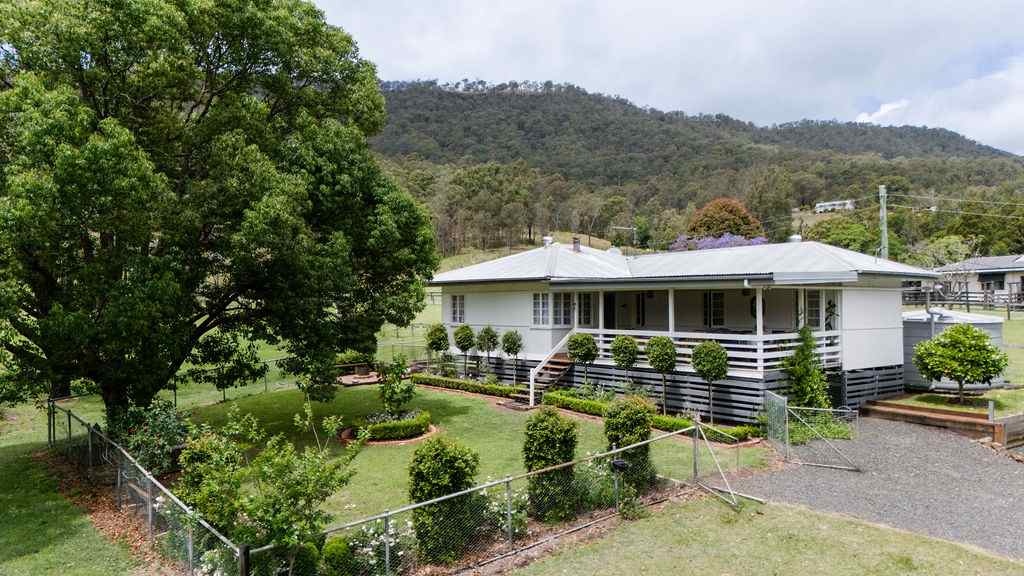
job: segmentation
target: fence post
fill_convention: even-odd
[[[384,533],[385,555],[385,574],[390,576],[391,572],[391,558],[390,525],[390,511],[386,509],[384,517]]]
[[[696,482],[699,475],[699,466],[698,462],[699,458],[699,428],[699,423],[695,423],[692,434],[693,450],[692,458],[693,462],[693,481]]]
[[[92,479],[93,453],[93,425],[89,424],[87,427],[87,442],[88,450],[87,455],[88,459],[87,470],[87,474],[90,479]]]
[[[989,399],[988,402],[988,421],[992,423],[995,419],[995,404],[994,400]]]
[[[115,485],[115,496],[116,508],[120,511],[122,508],[122,485],[123,465],[124,461],[123,458],[118,458]]]
[[[613,456],[613,460],[609,463],[612,465],[613,485],[615,505],[615,510],[619,512],[620,506],[620,474],[617,468],[614,465],[615,459]],[[617,450],[617,443],[613,443],[610,450],[614,451]]]
[[[71,414],[70,410],[66,412],[67,418],[67,434],[66,439],[67,439],[65,451],[65,457],[70,460],[71,456]]]
[[[53,428],[54,424],[53,419],[53,406],[52,399],[48,397],[47,402],[47,425],[48,439],[47,441],[49,449],[53,447],[54,439]]]
[[[191,576],[194,574],[194,565],[193,530],[193,519],[188,516],[186,531],[186,551],[188,556],[188,560],[187,564],[188,568],[188,574]]]
[[[241,576],[251,576],[250,549],[249,544],[240,544],[238,548],[239,572]]]
[[[152,480],[147,472],[144,476],[146,480],[146,500],[147,522],[147,532],[150,541],[152,541],[154,528],[153,507]]]
[[[511,477],[506,477],[505,483],[506,503],[506,511],[507,533],[509,544],[512,545],[514,539],[513,524],[512,496],[511,483]]]

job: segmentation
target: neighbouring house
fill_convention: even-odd
[[[1021,301],[1022,276],[1024,278],[1024,255],[975,257],[940,267],[935,270],[943,275],[943,292],[949,295],[955,295],[959,299],[969,299],[973,301],[1005,301],[1008,297],[1013,301]]]
[[[577,239],[572,245],[549,243],[543,247],[436,275],[431,284],[441,287],[443,320],[450,330],[465,323],[477,330],[489,324],[499,332],[520,331],[524,344],[519,381],[529,381],[531,401],[537,401],[548,385],[581,385],[585,371],[573,368],[565,356],[567,339],[576,331],[593,334],[600,350],[599,359],[589,370],[591,381],[618,387],[622,376],[611,360],[609,346],[616,335],[632,335],[641,346],[641,360],[629,376],[660,398],[661,377],[648,366],[642,352],[647,339],[660,334],[672,338],[678,348],[677,369],[668,379],[667,400],[670,410],[708,410],[707,385],[696,376],[689,361],[693,346],[704,340],[718,340],[730,356],[728,378],[713,385],[715,418],[751,422],[760,411],[765,390],[783,391],[787,386],[780,364],[798,343],[798,329],[805,324],[813,329],[819,357],[837,388],[837,402],[855,406],[866,400],[903,391],[902,282],[910,280],[933,281],[937,273],[815,242],[795,242],[683,252],[670,252],[625,256],[615,248],[604,251],[581,246]],[[512,363],[498,357],[491,369],[503,379],[511,379]]]

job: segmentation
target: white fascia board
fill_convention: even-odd
[[[809,284],[856,282],[859,277],[858,273],[854,271],[838,271],[836,272],[804,272],[774,273],[773,278],[776,284],[796,285]]]

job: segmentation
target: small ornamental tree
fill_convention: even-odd
[[[656,336],[649,340],[646,347],[646,352],[649,364],[662,375],[661,404],[663,414],[667,414],[667,398],[666,394],[667,382],[667,374],[675,370],[676,364],[676,350],[675,345],[671,338],[664,336]]]
[[[692,363],[696,373],[708,384],[709,417],[712,424],[714,423],[713,410],[713,383],[726,377],[728,369],[728,356],[726,351],[719,342],[712,340],[706,340],[697,345],[694,349],[692,355]]]
[[[522,337],[518,331],[511,330],[504,333],[501,340],[502,351],[508,356],[513,357],[513,385],[516,385],[518,372],[518,356],[521,352],[523,343]]]
[[[783,360],[782,367],[788,378],[790,403],[795,406],[818,408],[831,408],[831,403],[828,395],[827,384],[815,351],[816,344],[810,327],[805,326],[799,330],[800,343],[791,355]]]
[[[436,354],[441,354],[449,350],[450,346],[448,332],[445,326],[440,323],[435,323],[430,326],[425,336],[426,346],[431,358]]]
[[[988,335],[983,331],[969,324],[958,324],[952,326],[933,338],[919,343],[915,346],[913,362],[922,375],[931,380],[937,381],[946,378],[957,383],[959,402],[964,402],[964,384],[983,382],[987,384],[1006,369],[1008,361],[1007,355],[992,344]]]
[[[649,439],[651,430],[652,420],[655,408],[648,399],[637,396],[629,396],[611,403],[604,416],[604,432],[609,450],[626,447]],[[650,444],[644,444],[619,453],[619,457],[627,463],[627,467],[623,474],[623,479],[640,493],[653,484],[656,478],[656,470],[650,459]]]
[[[481,329],[477,336],[476,342],[476,346],[478,350],[486,353],[488,371],[491,365],[490,358],[490,354],[498,348],[499,340],[497,332],[489,325]]]
[[[397,417],[401,414],[403,407],[415,396],[415,385],[411,379],[407,379],[405,374],[407,367],[404,356],[398,355],[389,363],[383,363],[379,368],[382,378],[379,388],[379,395],[386,413],[393,418]]]
[[[523,460],[528,472],[572,461],[574,457],[577,443],[577,422],[562,416],[554,407],[544,406],[527,420],[523,448]],[[578,506],[577,493],[572,488],[574,473],[571,465],[563,468],[532,476],[528,479],[528,515],[544,522],[566,521],[575,517]]]
[[[760,221],[750,213],[741,201],[731,198],[718,198],[711,201],[694,213],[687,230],[688,235],[695,238],[712,237],[720,237],[728,233],[749,238],[763,236],[763,229]]]
[[[476,344],[476,339],[473,331],[471,327],[467,325],[460,325],[453,333],[454,342],[456,346],[464,356],[464,376],[468,374],[468,354],[473,349]]]
[[[585,373],[585,381],[589,381],[588,366],[597,359],[598,349],[595,339],[591,334],[585,333],[576,333],[569,338],[567,345],[569,358],[574,362],[583,364]]]
[[[449,564],[458,560],[473,541],[473,535],[479,528],[480,518],[477,517],[478,495],[471,494],[443,501],[413,510],[413,522],[420,558],[430,564]],[[435,437],[428,440],[416,449],[409,467],[409,497],[411,502],[422,502],[464,490],[473,486],[479,465],[479,454],[445,437]]]
[[[628,380],[629,376],[629,372],[635,365],[639,352],[637,344],[633,337],[626,335],[619,335],[614,338],[610,346],[610,351],[616,366],[623,370],[624,374],[624,381]]]

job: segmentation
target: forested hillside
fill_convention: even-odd
[[[1024,197],[1024,165],[1020,158],[943,129],[915,127],[885,127],[853,123],[805,121],[762,127],[723,115],[691,115],[640,108],[623,99],[590,93],[576,86],[547,83],[510,83],[494,85],[474,81],[442,86],[432,82],[395,82],[384,84],[389,121],[374,143],[390,171],[432,210],[442,251],[449,254],[467,247],[487,247],[537,239],[547,229],[566,229],[631,241],[632,232],[612,227],[637,226],[639,243],[662,249],[684,230],[694,210],[715,197],[740,198],[763,224],[767,237],[778,241],[792,231],[791,209],[830,199],[859,198],[860,215],[868,216],[878,183],[887,183],[895,192],[909,195],[893,203],[914,208],[934,206],[944,199],[951,213],[930,212],[915,233],[899,229],[901,244],[911,246],[931,235],[962,228],[963,198],[991,201]],[[995,228],[975,230],[982,251],[1012,249],[1021,241],[1002,238],[1008,222],[1004,217]]]

